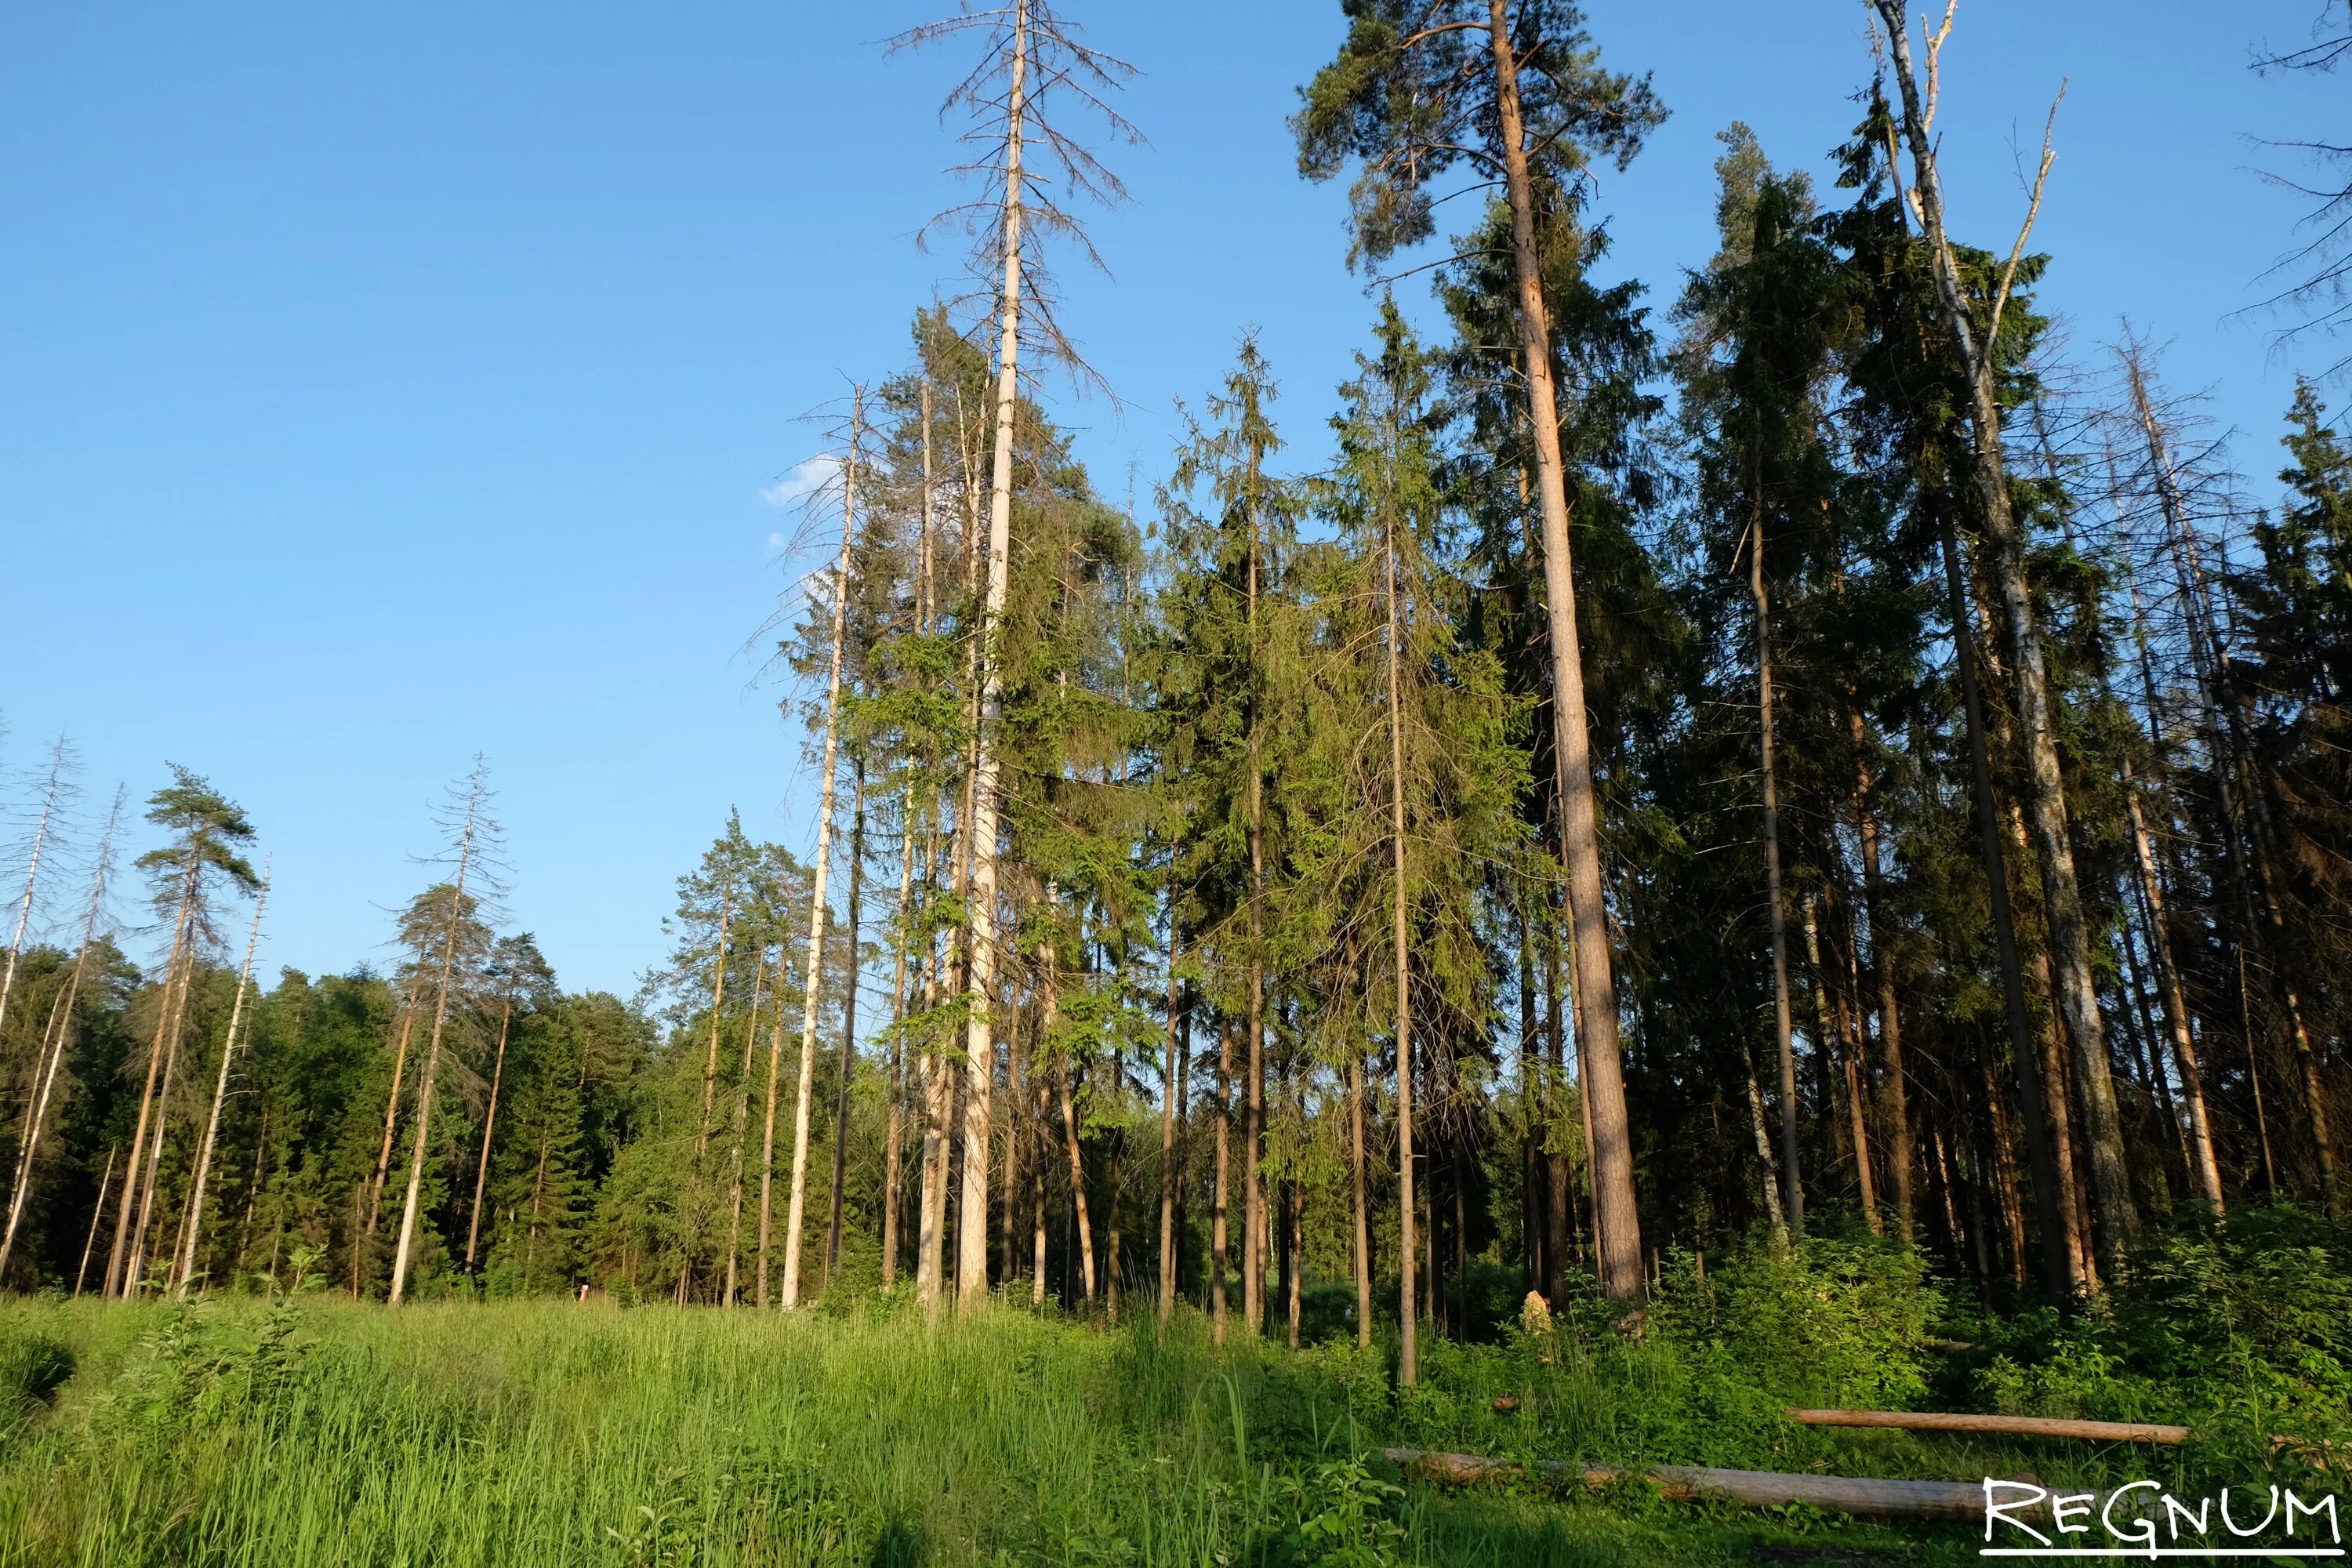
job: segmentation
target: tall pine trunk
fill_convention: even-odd
[[[794,1115],[793,1164],[787,1207],[781,1305],[789,1311],[799,1303],[814,1066],[824,984],[828,884],[838,750],[838,722],[856,524],[857,470],[862,441],[863,388],[855,395],[850,445],[843,466],[844,524],[835,576],[829,668],[820,776],[820,805],[814,863],[810,927],[803,969],[805,989]],[[853,953],[850,980],[854,991],[856,962]]]
[[[1384,521],[1384,552],[1386,558],[1386,661],[1392,892],[1391,910],[1400,1184],[1400,1273],[1401,1327],[1399,1380],[1407,1385],[1417,1381],[1417,1335],[1414,1270],[1414,1133],[1407,867],[1400,642],[1402,635],[1395,519],[1392,512]]]
[[[1760,492],[1748,528],[1749,579],[1756,645],[1757,696],[1760,732],[1761,795],[1769,941],[1772,964],[1774,1042],[1780,1081],[1781,1164],[1785,1216],[1792,1234],[1802,1235],[1804,1199],[1799,1160],[1799,1105],[1792,1035],[1785,905],[1782,889],[1779,837],[1779,814],[1768,592],[1764,570],[1764,532]],[[1825,1037],[1818,1047],[1828,1049]]]
[[[1022,168],[1028,52],[1028,0],[1013,0],[1014,27],[1007,110],[1005,190],[1003,216],[1003,275],[984,609],[980,632],[982,675],[970,825],[971,891],[968,908],[970,942],[962,1141],[965,1173],[959,1222],[958,1291],[960,1310],[977,1310],[986,1301],[989,1285],[987,1174],[990,1167],[992,1094],[996,1054],[993,1019],[998,886],[999,759],[996,746],[1003,710],[1003,659],[995,643],[1001,635],[1008,588],[1015,416],[1017,407],[1024,197]]]
[[[1602,1290],[1619,1300],[1633,1300],[1643,1291],[1643,1269],[1602,876],[1569,532],[1569,517],[1548,304],[1544,298],[1515,50],[1510,41],[1506,0],[1489,0],[1489,30],[1516,267],[1524,363],[1544,548],[1562,850],[1570,910],[1579,1043],[1595,1159],[1592,1173]]]

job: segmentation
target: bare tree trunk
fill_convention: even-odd
[[[860,964],[862,871],[865,851],[865,761],[862,752],[853,763],[854,791],[846,935],[849,961],[849,982],[845,1001],[842,1046],[839,1058],[824,1283],[828,1286],[838,1268],[843,1237],[846,1161],[852,1083],[856,1061],[856,1016]]]
[[[855,393],[851,437],[844,467],[844,525],[835,579],[829,669],[821,767],[820,806],[814,857],[810,931],[804,965],[805,988],[793,1131],[793,1154],[788,1205],[781,1304],[788,1311],[798,1306],[814,1064],[824,970],[828,882],[838,748],[838,722],[855,532],[857,472],[863,430],[863,388]],[[854,992],[856,963],[853,954],[850,979]]]
[[[497,1112],[502,1084],[503,1060],[510,1027],[513,999],[510,994],[505,1001],[494,1058],[494,1074],[488,1102],[475,1190],[470,1209],[465,1271],[470,1277],[474,1271],[478,1246],[480,1212],[487,1184],[487,1174],[494,1137]]]
[[[1776,1243],[1785,1248],[1789,1243],[1790,1233],[1780,1193],[1780,1177],[1776,1168],[1760,1089],[1752,1064],[1748,1063],[1742,1049],[1744,1076],[1756,1150],[1762,1175],[1761,1189]]]
[[[40,1136],[73,1027],[79,995],[99,923],[102,918],[112,866],[112,848],[122,811],[122,796],[118,791],[93,871],[89,899],[76,961],[44,1035],[47,1065],[37,1056],[35,1087],[25,1125],[5,1235],[0,1237],[0,1279],[4,1279],[31,1186]],[[92,1237],[98,1218],[94,1210]]]
[[[1991,301],[1982,342],[1979,342],[1945,224],[1937,155],[1912,59],[1904,0],[1873,0],[1889,32],[1922,223],[1927,234],[1945,321],[1970,378],[1969,416],[1976,483],[2010,640],[2014,689],[2025,764],[2027,803],[2042,882],[2056,1003],[2063,1018],[2083,1109],[2095,1197],[2095,1229],[2102,1270],[2113,1276],[2129,1246],[2137,1224],[2101,1016],[2096,1000],[2055,739],[2042,636],[2026,574],[2023,538],[2013,511],[2005,470],[1996,355],[2002,310],[2054,156],[2047,136],[2027,218]],[[1950,26],[1948,12],[1940,32],[1930,36],[1927,61],[1929,100],[1935,95],[1937,58]]]
[[[401,1016],[401,1029],[395,1051],[394,1070],[387,1100],[385,1125],[370,1193],[364,1236],[373,1237],[379,1215],[381,1194],[388,1178],[389,1165],[396,1132],[396,1117],[406,1058],[420,986],[412,979]]]
[[[78,1268],[73,1296],[77,1300],[82,1292],[113,1170],[120,1149],[110,1146],[84,1248]]]
[[[1018,348],[1021,310],[1023,216],[1022,152],[1029,64],[1028,0],[1013,0],[1014,33],[1007,108],[1006,180],[1003,216],[1003,271],[1000,304],[1000,340],[984,609],[981,629],[982,708],[976,738],[971,826],[970,963],[962,1140],[965,1169],[959,1229],[958,1284],[960,1310],[977,1310],[987,1300],[989,1282],[987,1209],[992,1085],[996,1051],[992,1014],[996,954],[999,758],[992,739],[1002,721],[1002,659],[993,645],[1001,634],[1008,587]]]
[[[140,1189],[140,1207],[132,1236],[132,1248],[125,1266],[124,1287],[127,1293],[134,1291],[151,1259],[152,1245],[160,1239],[163,1216],[152,1212],[160,1183],[160,1172],[179,1046],[183,1037],[187,999],[193,982],[195,959],[192,943],[184,957],[178,989],[171,1009],[161,1078],[156,1093],[156,1111],[147,1153],[145,1176]]]
[[[1385,639],[1390,763],[1390,802],[1392,889],[1391,916],[1399,1142],[1401,1312],[1399,1382],[1409,1385],[1417,1380],[1417,1329],[1414,1306],[1414,1131],[1405,802],[1404,795],[1398,563],[1393,516],[1385,520],[1387,624]]]
[[[2179,970],[2172,954],[2160,881],[2156,870],[2149,835],[2136,783],[2130,777],[2126,763],[2126,793],[2134,840],[2135,863],[2148,916],[2148,947],[2153,958],[2167,1027],[2188,1107],[2193,1176],[2200,1197],[2218,1216],[2226,1212],[2199,1058]]]
[[[1054,1084],[1065,1131],[1065,1142],[1070,1171],[1084,1300],[1091,1304],[1097,1293],[1097,1275],[1092,1236],[1091,1214],[1086,1185],[1082,1153],[1074,1112],[1070,1077],[1066,1057],[1057,1054],[1054,1059]]]
[[[4,972],[0,972],[0,1027],[4,1027],[36,891],[38,870],[47,843],[47,837],[64,785],[68,755],[66,742],[62,734],[54,746],[41,808],[33,839],[26,880]]]
[[[768,1246],[770,1223],[775,1214],[776,1159],[776,1093],[778,1079],[782,1076],[784,1049],[784,990],[787,967],[782,946],[776,948],[776,1011],[768,1024],[768,1077],[767,1109],[762,1117],[760,1139],[760,1243],[759,1279],[752,1304],[764,1308],[768,1303]]]
[[[1253,1335],[1265,1331],[1267,1306],[1265,1297],[1265,1246],[1268,1219],[1261,1167],[1265,1154],[1265,1110],[1264,905],[1265,883],[1263,778],[1259,668],[1258,617],[1261,519],[1255,504],[1259,477],[1255,452],[1250,471],[1250,534],[1246,570],[1246,642],[1249,662],[1247,740],[1247,832],[1250,869],[1249,901],[1249,987],[1247,1005],[1248,1057],[1243,1164],[1244,1208],[1243,1273],[1244,1317]]]
[[[1642,1293],[1643,1270],[1604,897],[1568,526],[1569,519],[1548,306],[1545,300],[1514,48],[1510,41],[1506,0],[1489,0],[1489,26],[1519,300],[1518,307],[1545,557],[1562,849],[1572,922],[1579,1043],[1596,1160],[1592,1171],[1602,1290],[1628,1300]]]
[[[467,810],[457,869],[452,891],[436,996],[436,1008],[419,1091],[412,1158],[388,1302],[396,1306],[403,1300],[407,1273],[414,1248],[425,1168],[429,1152],[429,1130],[443,1036],[449,1005],[457,931],[464,916],[465,884],[471,864],[483,795],[482,775],[478,764],[468,795]]]
[[[134,1292],[136,1279],[128,1263],[135,1239],[131,1232],[134,1204],[151,1120],[158,1115],[154,1096],[168,1032],[176,977],[185,953],[188,922],[193,908],[199,864],[193,855],[184,869],[173,938],[166,965],[163,993],[159,998],[157,1026],[141,1095],[140,1109],[126,1163],[124,1187],[101,1292],[110,1298],[127,1299]]]
[[[173,1288],[175,1294],[184,1300],[194,1272],[197,1238],[203,1217],[205,1194],[234,1056],[237,1045],[258,931],[270,885],[270,865],[267,861],[257,898],[254,916],[216,1080],[216,1084],[194,1174],[189,1214],[176,1263]],[[5,1267],[5,1247],[0,1247],[0,1267]]]
[[[1774,989],[1774,1043],[1780,1077],[1781,1162],[1784,1207],[1790,1230],[1802,1235],[1804,1199],[1799,1160],[1799,1109],[1790,990],[1785,905],[1782,892],[1778,827],[1779,816],[1768,594],[1763,565],[1764,536],[1760,493],[1749,526],[1749,585],[1754,615],[1768,913]]]

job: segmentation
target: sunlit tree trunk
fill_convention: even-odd
[[[1793,1233],[1802,1235],[1804,1198],[1799,1162],[1799,1111],[1787,950],[1786,912],[1782,890],[1779,837],[1779,814],[1768,592],[1763,564],[1764,534],[1760,489],[1748,531],[1749,585],[1753,609],[1761,766],[1761,789],[1769,932],[1772,963],[1775,1050],[1780,1078],[1781,1169],[1786,1222]]]
[[[402,1302],[415,1240],[425,1169],[428,1156],[433,1100],[452,989],[457,934],[465,915],[465,885],[471,867],[483,799],[482,773],[478,765],[468,794],[467,815],[455,880],[451,889],[433,1027],[428,1039],[425,1065],[420,1079],[411,1163],[388,1300],[393,1306]]]
[[[1535,204],[1518,89],[1518,58],[1510,37],[1506,0],[1489,0],[1489,28],[1516,271],[1524,365],[1545,557],[1561,838],[1571,921],[1580,1056],[1595,1159],[1591,1171],[1603,1291],[1623,1300],[1643,1290],[1643,1252],[1633,1189],[1631,1138],[1623,1087],[1617,1004],[1610,951],[1569,531],[1569,512],[1549,313],[1535,230]]]
[[[83,1290],[89,1267],[116,1162],[120,1150],[116,1147],[110,1147],[108,1160],[103,1173],[84,1248],[78,1268],[73,1293],[74,1299],[79,1299]]]
[[[805,989],[793,1130],[793,1156],[788,1202],[781,1305],[789,1311],[798,1305],[800,1295],[800,1265],[804,1221],[814,1063],[824,973],[824,961],[828,910],[827,895],[839,738],[838,724],[856,521],[857,475],[863,436],[863,388],[855,395],[850,445],[843,466],[844,527],[835,575],[830,657],[820,777],[820,805],[814,857],[810,931],[804,965]],[[853,954],[849,973],[854,990],[856,963]]]
[[[1402,637],[1395,521],[1392,511],[1384,521],[1386,578],[1385,657],[1387,689],[1391,868],[1391,927],[1398,1114],[1400,1197],[1400,1275],[1401,1327],[1399,1380],[1409,1385],[1417,1380],[1417,1335],[1414,1270],[1414,1128],[1407,866],[1400,640]]]
[[[43,1037],[47,1053],[36,1058],[35,1087],[24,1128],[5,1233],[0,1235],[0,1280],[4,1280],[31,1188],[39,1143],[58,1075],[71,1038],[83,984],[100,922],[103,918],[123,801],[118,791],[92,873],[89,897],[76,959]],[[98,1215],[94,1209],[91,1236],[94,1241]],[[110,1175],[114,1152],[110,1152]]]
[[[1974,479],[2007,632],[2024,768],[2027,813],[2041,878],[2055,1002],[2063,1017],[2083,1112],[2095,1203],[2095,1235],[2102,1270],[2112,1277],[2119,1267],[2137,1225],[2090,959],[2087,931],[2073,851],[2040,624],[2026,572],[2025,547],[2005,474],[1997,350],[2000,316],[2054,156],[2046,141],[2024,228],[1990,301],[1980,342],[1947,232],[1936,149],[1913,60],[1904,0],[1873,0],[1889,33],[1906,138],[1911,148],[1918,210],[1934,264],[1944,323],[1968,372]],[[1934,100],[1937,55],[1950,26],[1948,12],[1941,32],[1930,35],[1927,58],[1928,100]]]
[[[494,1139],[497,1114],[502,1085],[503,1063],[511,1023],[512,998],[509,994],[504,1004],[494,1057],[494,1073],[488,1100],[473,1199],[470,1206],[465,1272],[473,1275],[478,1252],[482,1203],[486,1191],[488,1169]]]
[[[238,1041],[262,917],[269,888],[269,871],[266,864],[222,1055],[213,1099],[194,1173],[188,1219],[184,1227],[173,1283],[175,1294],[184,1300],[194,1276],[197,1244],[222,1111],[226,1102],[231,1068]],[[5,1267],[5,1247],[0,1247],[0,1267]]]
[[[774,1151],[780,1082],[782,1020],[782,997],[786,986],[787,960],[781,945],[778,955],[777,1000],[772,1025],[764,1102],[762,1155],[760,1170],[760,1209],[758,1225],[755,1304],[763,1310],[769,1303]]]
[[[60,736],[53,751],[29,857],[27,870],[4,971],[0,971],[0,1027],[4,1027],[36,892],[38,872],[61,792],[65,787],[68,754],[65,740]]]
[[[421,983],[413,978],[400,1016],[400,1030],[378,1159],[370,1188],[365,1236],[372,1237],[376,1230],[383,1190],[386,1184],[396,1130],[396,1115]]]
[[[151,1121],[161,1118],[154,1093],[165,1053],[165,1041],[170,1029],[173,996],[188,942],[188,924],[193,910],[200,865],[194,853],[184,868],[173,934],[158,1005],[157,1025],[141,1095],[140,1107],[125,1167],[124,1185],[105,1279],[104,1293],[112,1298],[126,1299],[135,1291],[136,1277],[131,1256],[137,1241],[131,1228]]]
[[[996,1053],[993,1017],[997,933],[999,772],[996,732],[1002,723],[1003,661],[995,642],[1001,636],[1008,590],[1015,413],[1017,408],[1024,200],[1022,164],[1029,48],[1027,0],[1013,0],[1014,27],[1008,89],[999,349],[984,606],[980,633],[982,674],[970,824],[971,891],[968,910],[970,941],[962,1140],[965,1173],[959,1225],[958,1290],[960,1310],[973,1310],[984,1304],[989,1288],[988,1215],[992,1093]]]

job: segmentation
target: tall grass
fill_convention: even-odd
[[[0,1563],[567,1564],[1486,1563],[1525,1564],[1659,1562],[1649,1525],[1527,1498],[1407,1498],[1357,1460],[1371,1436],[1339,1405],[1306,1407],[1308,1438],[1254,1427],[1272,1384],[1265,1355],[1213,1353],[1192,1333],[1097,1332],[1005,1310],[926,1332],[917,1319],[873,1309],[837,1318],[537,1302],[383,1308],[317,1300],[119,1308],[58,1302],[0,1306],[0,1343],[42,1346],[74,1370],[0,1436]]]
[[[1542,1565],[1805,1561],[1834,1545],[1932,1563],[1973,1557],[1963,1531],[1859,1526],[1810,1513],[1662,1504],[1636,1483],[1601,1496],[1517,1487],[1454,1494],[1396,1484],[1382,1445],[1611,1463],[1672,1462],[1966,1480],[2032,1470],[2052,1484],[2096,1489],[2147,1477],[2189,1497],[2330,1464],[2352,1429],[2352,1288],[2335,1240],[2293,1215],[2150,1242],[2142,1275],[2097,1311],[1959,1321],[1909,1253],[1865,1239],[1667,1268],[1637,1334],[1591,1301],[1564,1303],[1555,1325],[1502,1326],[1491,1344],[1428,1343],[1415,1387],[1397,1388],[1386,1347],[1211,1345],[1197,1315],[1113,1328],[999,1307],[931,1329],[887,1299],[790,1315],[547,1300],[441,1301],[393,1310],[319,1297],[124,1306],[49,1300],[0,1302],[0,1564],[847,1564]],[[2189,1421],[2200,1440],[2167,1450],[1807,1428],[1787,1420],[1786,1405],[1976,1407]],[[1929,1331],[1958,1326],[1980,1342],[1957,1358]]]

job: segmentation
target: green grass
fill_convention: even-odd
[[[1853,1542],[1937,1559],[1958,1552],[1958,1540],[1614,1498],[1395,1488],[1373,1450],[1383,1440],[1423,1436],[1438,1402],[1474,1394],[1431,1390],[1418,1416],[1376,1394],[1369,1359],[1346,1350],[1213,1349],[1186,1323],[1160,1343],[1147,1327],[1097,1330],[1000,1310],[929,1333],[912,1315],[869,1306],[838,1317],[525,1302],[383,1309],[314,1299],[300,1305],[231,1300],[184,1308],[29,1301],[0,1305],[0,1370],[28,1368],[0,1435],[0,1563],[694,1563],[1580,1564],[1745,1562],[1757,1542]]]
[[[1596,1494],[1518,1484],[1454,1492],[1402,1481],[1379,1451],[1395,1446],[1630,1465],[1654,1462],[1961,1480],[2032,1471],[2051,1486],[2100,1489],[2146,1477],[2188,1498],[2275,1479],[2338,1490],[2268,1436],[2352,1437],[2352,1289],[2334,1232],[2289,1213],[2151,1243],[2140,1274],[2095,1310],[1964,1320],[1912,1255],[1876,1242],[1827,1240],[1666,1272],[1636,1333],[1588,1297],[1537,1331],[1501,1318],[1491,1343],[1424,1339],[1420,1383],[1397,1388],[1386,1347],[1210,1345],[1199,1316],[1113,1326],[998,1307],[928,1330],[902,1298],[790,1314],[531,1300],[379,1307],[322,1297],[108,1307],[51,1299],[0,1302],[0,1564],[1030,1564],[1339,1565],[1963,1563],[1979,1544],[1959,1528],[1866,1526],[1813,1512],[1664,1503],[1637,1482]],[[2165,1449],[1799,1427],[1781,1414],[1787,1405],[1987,1409],[2188,1422],[2199,1438]],[[1954,1327],[1978,1342],[1963,1356],[1933,1348]]]

